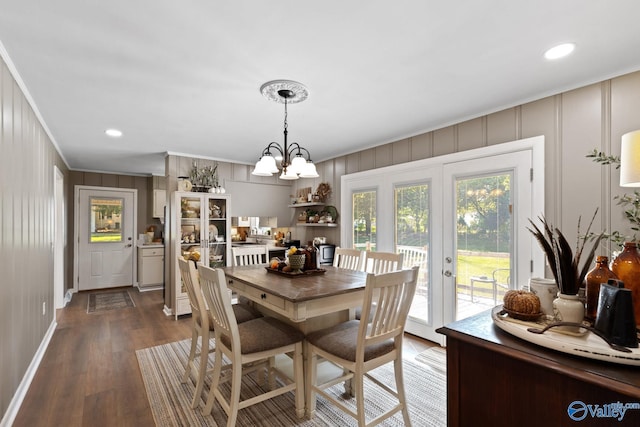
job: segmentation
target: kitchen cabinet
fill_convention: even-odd
[[[164,286],[164,247],[160,245],[151,245],[149,246],[138,246],[138,286],[141,291]]]
[[[166,190],[160,189],[153,189],[153,207],[152,216],[155,218],[164,218],[165,213],[164,212],[166,204]]]
[[[232,217],[232,226],[235,227],[249,227],[251,226],[250,221],[250,217],[246,216],[242,217]]]
[[[173,205],[171,211],[174,217],[171,223],[172,230],[171,235],[172,258],[174,263],[174,276],[172,282],[174,299],[173,304],[173,313],[176,317],[191,312],[188,295],[182,283],[177,262],[179,256],[196,260],[200,264],[215,268],[231,265],[231,221],[227,215],[230,207],[229,195],[191,192],[175,192],[172,201]]]
[[[297,221],[293,226],[318,227],[337,227],[337,211],[334,206],[329,206],[323,203],[319,202],[310,202],[306,203],[289,204],[289,207],[296,210],[295,220]],[[334,213],[332,218],[332,222],[326,222],[322,223],[314,222],[303,222],[298,220],[300,214],[309,209],[316,211],[321,212],[325,209],[331,209]]]

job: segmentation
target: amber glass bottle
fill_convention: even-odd
[[[604,256],[597,256],[594,268],[588,272],[585,279],[586,285],[586,311],[585,316],[591,320],[595,320],[597,312],[599,292],[601,283],[607,283],[610,278],[617,279],[616,275],[608,268],[608,257]]]
[[[613,261],[611,267],[612,272],[624,283],[624,287],[631,290],[636,323],[640,322],[640,253],[635,242],[625,242],[624,249]]]

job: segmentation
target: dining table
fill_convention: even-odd
[[[362,305],[366,280],[366,273],[344,269],[327,265],[318,270],[295,275],[270,270],[268,266],[262,265],[223,267],[229,289],[239,296],[244,297],[253,302],[254,306],[265,313],[282,319],[296,326],[305,334],[354,318],[355,309]]]

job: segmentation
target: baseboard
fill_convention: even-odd
[[[158,285],[154,286],[142,286],[144,287],[138,286],[138,291],[141,292],[146,292],[151,291],[162,290],[164,287],[164,285]]]
[[[65,294],[63,302],[63,307],[66,307],[69,302],[71,302],[73,294],[73,289],[67,289],[67,291]]]
[[[54,319],[50,325],[22,380],[17,389],[0,423],[0,427],[10,426],[12,425],[35,375],[44,355],[57,326],[57,322]]]
[[[163,309],[163,313],[164,312],[166,316],[172,316],[173,314],[172,309],[168,307],[165,305]]]

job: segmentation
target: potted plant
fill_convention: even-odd
[[[617,250],[611,249],[613,259],[616,256],[620,249],[623,248],[625,242],[637,242],[637,237],[636,233],[640,230],[640,191],[635,190],[631,195],[625,193],[620,196],[616,196],[612,199],[616,200],[616,205],[622,208],[625,219],[629,222],[633,236],[626,236],[622,233],[618,231],[613,231],[609,234],[605,234],[605,237],[609,239],[611,243],[617,245]],[[608,165],[615,165],[616,170],[620,168],[621,161],[620,156],[608,155],[595,149],[585,156],[593,161],[603,166]]]
[[[542,230],[530,219],[531,228],[527,228],[534,236],[544,251],[549,267],[558,286],[559,292],[558,297],[554,302],[554,311],[559,320],[581,323],[584,316],[584,304],[578,300],[578,292],[589,270],[600,240],[604,237],[604,232],[596,236],[590,233],[592,225],[598,210],[596,210],[584,235],[580,235],[580,217],[578,221],[578,234],[575,255],[571,246],[561,231],[548,222],[543,216],[539,217],[542,224]],[[589,240],[593,242],[590,250],[585,253],[585,246]]]

